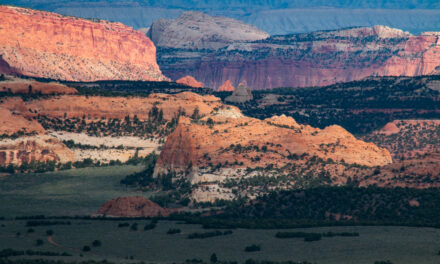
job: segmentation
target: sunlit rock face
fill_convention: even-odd
[[[299,125],[293,118],[282,115],[263,120],[246,117],[236,108],[231,106],[223,106],[211,114],[206,116],[198,123],[191,122],[188,118],[181,118],[180,122],[176,129],[168,138],[156,166],[156,175],[169,172],[182,172],[188,175],[202,167],[216,165],[217,163],[226,164],[225,167],[236,169],[250,167],[266,167],[271,164],[275,167],[280,168],[292,162],[287,156],[294,154],[316,156],[326,160],[330,159],[334,161],[344,160],[347,164],[359,164],[367,166],[383,166],[392,162],[391,155],[387,150],[378,147],[372,143],[367,143],[357,139],[340,126],[334,125],[321,130],[307,125]],[[240,149],[235,148],[240,145]]]
[[[30,76],[75,81],[113,80],[117,79],[128,80],[143,80],[156,81],[167,80],[162,74],[156,61],[156,49],[152,41],[142,33],[120,23],[113,23],[105,21],[93,21],[72,17],[66,17],[58,14],[8,6],[0,6],[0,57],[0,71],[6,73],[12,73]]]
[[[176,81],[177,83],[186,85],[192,87],[196,88],[200,88],[204,87],[204,84],[200,82],[199,82],[191,76],[185,76]]]

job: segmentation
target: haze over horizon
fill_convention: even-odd
[[[92,0],[68,1],[39,0],[35,1],[25,0],[5,0],[0,3],[34,8],[78,17],[103,19],[121,22],[137,29],[149,27],[153,21],[163,18],[168,19],[175,19],[183,12],[190,10],[202,11],[210,15],[217,15],[231,17],[256,26],[272,35],[281,34],[298,33],[358,26],[364,26],[383,25],[401,29],[416,34],[426,31],[438,31],[440,27],[440,3],[436,1],[393,1],[389,0],[377,1],[364,1],[342,0],[337,1],[319,0],[314,1],[296,0],[292,1],[280,0],[265,1],[259,0],[236,0],[224,1],[202,0],[174,0],[165,2],[154,0],[115,1],[111,0],[97,1]]]

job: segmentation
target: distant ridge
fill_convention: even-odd
[[[303,33],[284,35],[275,35],[271,37],[254,41],[242,41],[238,40],[220,49],[176,49],[171,48],[159,49],[158,54],[158,62],[165,75],[173,79],[177,79],[189,74],[209,87],[217,89],[228,79],[235,88],[240,82],[246,82],[251,89],[268,89],[280,87],[302,87],[321,86],[350,81],[359,80],[369,76],[414,76],[440,74],[440,32],[425,32],[417,36],[402,30],[378,25],[373,27],[352,27],[339,30],[324,30],[307,33]],[[168,39],[178,39],[178,35],[167,34]]]
[[[191,10],[201,11],[211,15],[225,16],[238,19],[246,23],[251,24],[271,34],[282,34],[308,32],[326,29],[335,29],[352,26],[373,26],[379,24],[402,29],[417,35],[424,31],[437,31],[440,27],[440,3],[436,1],[415,0],[411,1],[399,1],[385,0],[381,1],[327,0],[310,1],[306,0],[244,1],[246,0],[218,1],[212,0],[198,1],[182,0],[160,1],[134,0],[129,2],[106,0],[97,2],[90,0],[78,1],[30,0],[5,0],[4,3],[53,11],[67,15],[72,15],[86,18],[90,17],[122,22],[136,28],[149,27],[153,21],[163,18],[168,19],[175,19],[183,12]]]

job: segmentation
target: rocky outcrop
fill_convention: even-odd
[[[362,79],[368,76],[415,76],[436,74],[440,73],[440,33],[430,32],[415,36],[403,31],[383,26],[375,26],[370,28],[354,28],[332,31],[321,31],[310,33],[275,36],[263,40],[252,42],[235,42],[219,50],[181,50],[171,49],[161,50],[158,55],[158,61],[161,68],[167,76],[176,79],[186,75],[190,75],[201,81],[208,87],[217,88],[229,79],[234,87],[245,80],[251,89],[266,89],[280,87],[298,87],[321,86]],[[170,60],[170,56],[177,59]]]
[[[219,88],[218,91],[221,92],[233,92],[235,89],[233,85],[231,84],[230,80],[225,81]]]
[[[7,76],[5,80],[0,81],[0,93],[4,92],[8,93],[19,94],[36,94],[34,93],[43,94],[73,94],[78,93],[76,89],[67,86],[56,82],[52,82],[46,83],[40,82],[30,79],[22,79],[11,76]]]
[[[217,199],[231,200],[238,197],[251,198],[267,193],[271,189],[289,189],[318,184],[345,184],[348,176],[357,174],[356,168],[378,166],[382,166],[392,163],[392,158],[388,151],[371,143],[367,143],[357,139],[343,128],[335,125],[320,129],[298,124],[293,118],[285,116],[277,116],[264,120],[245,117],[236,107],[224,106],[196,122],[186,118],[181,118],[178,126],[168,138],[155,167],[154,177],[162,177],[171,172],[175,181],[188,180],[194,187],[189,198],[196,201],[213,202]]]
[[[47,135],[38,135],[36,136],[29,136],[12,139],[4,139],[0,141],[0,166],[5,166],[10,164],[19,165],[24,163],[54,161],[64,163],[73,161],[73,153],[63,144],[55,138]]]
[[[372,143],[366,143],[357,139],[340,126],[330,126],[322,130],[308,126],[298,125],[293,118],[284,116],[267,119],[263,121],[239,115],[234,115],[227,113],[240,111],[234,108],[227,110],[223,107],[221,114],[214,114],[203,119],[206,123],[197,124],[184,117],[176,129],[168,138],[164,149],[161,153],[156,166],[156,175],[171,171],[187,172],[211,165],[222,164],[229,164],[225,167],[235,168],[258,167],[264,168],[269,165],[280,168],[292,162],[288,157],[294,155],[300,156],[305,153],[310,156],[317,156],[324,160],[343,161],[349,164],[358,164],[368,166],[382,166],[392,162],[390,153],[386,150],[378,147]]]
[[[134,197],[119,197],[115,199],[109,201],[104,204],[98,211],[98,215],[102,216],[111,217],[154,217],[163,216],[165,217],[169,215],[176,210],[167,209],[163,208],[157,204],[146,198],[138,196]]]
[[[190,76],[185,76],[176,81],[176,83],[183,84],[191,87],[198,88],[203,88],[204,86],[204,84],[200,82],[197,81],[194,77]]]
[[[221,17],[213,17],[200,12],[195,12],[191,11],[182,13],[177,19],[173,20],[160,19],[152,24],[147,34],[158,47],[185,49],[209,49],[216,50],[224,47],[231,43],[237,42],[261,40],[270,37],[267,33],[262,31],[255,27],[231,18]]]
[[[235,103],[243,103],[249,101],[253,99],[252,93],[248,86],[242,82],[241,84],[239,84],[237,88],[233,91],[232,95],[225,98],[225,101]]]
[[[139,80],[158,81],[167,80],[162,74],[156,61],[156,49],[152,41],[140,32],[119,23],[113,23],[105,21],[93,21],[71,17],[66,17],[58,14],[8,6],[0,6],[0,45],[1,65],[0,69],[4,72],[39,77],[75,81],[116,80]]]

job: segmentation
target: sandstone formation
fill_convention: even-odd
[[[203,88],[204,86],[204,84],[200,82],[197,81],[194,77],[190,76],[185,76],[176,81],[176,83],[183,84],[191,87],[198,88]]]
[[[163,208],[158,205],[150,200],[143,197],[138,196],[134,197],[119,197],[115,199],[109,201],[104,204],[98,211],[98,215],[109,217],[149,217],[168,216],[174,211],[172,210]]]
[[[81,118],[85,116],[88,119],[114,118],[123,119],[127,116],[135,117],[135,115],[141,120],[147,120],[150,110],[155,106],[163,111],[163,118],[170,120],[182,108],[187,115],[191,115],[197,107],[200,115],[207,115],[215,108],[223,104],[220,99],[212,95],[204,96],[189,92],[182,93],[173,95],[169,94],[152,94],[147,97],[108,97],[92,96],[64,95],[25,102],[18,98],[6,98],[0,106],[16,112],[20,112],[24,117],[33,117],[38,115],[50,117],[65,118],[70,118],[77,117]]]
[[[20,132],[24,134],[28,134],[35,133],[40,134],[45,132],[44,128],[36,121],[30,118],[26,118],[22,115],[21,115],[19,111],[15,110],[11,110],[7,108],[0,106],[0,135],[12,135],[16,134]]]
[[[222,92],[223,91],[229,92],[233,92],[235,89],[233,85],[231,84],[230,80],[225,81],[219,88],[218,91]]]
[[[124,162],[135,155],[142,157],[159,150],[160,142],[166,138],[165,129],[174,129],[168,126],[178,113],[190,116],[195,113],[201,117],[208,115],[215,109],[223,105],[219,98],[212,96],[202,96],[189,92],[185,92],[178,94],[171,95],[165,94],[152,94],[148,97],[105,97],[95,96],[61,95],[39,98],[25,101],[19,97],[3,97],[0,101],[0,135],[4,138],[0,141],[5,158],[0,165],[19,164],[30,161],[41,161],[54,160],[59,162],[72,161],[81,161],[88,158],[105,163],[115,160]],[[125,125],[110,125],[110,121],[118,120],[123,123],[127,116],[140,122],[144,129],[148,126],[149,114],[154,108],[162,113],[163,121],[152,135],[143,132],[135,135],[119,133],[125,131]],[[101,128],[108,134],[96,133],[95,129],[89,130],[91,124],[101,123]],[[67,142],[71,144],[70,150],[61,142]],[[73,145],[84,145],[84,148]],[[112,133],[116,128],[119,132]],[[80,129],[71,129],[79,126]]]
[[[0,57],[0,68],[1,72],[31,76],[74,81],[117,80],[137,80],[160,81],[167,80],[162,74],[156,61],[156,49],[153,43],[142,33],[120,23],[113,23],[105,21],[95,22],[88,20],[72,17],[67,17],[53,13],[8,6],[0,6]]]
[[[234,87],[245,80],[251,89],[267,89],[279,87],[299,87],[320,86],[362,79],[369,76],[415,76],[436,74],[440,73],[440,32],[426,32],[416,36],[400,30],[382,26],[357,28],[287,35],[273,36],[267,39],[251,42],[237,41],[219,50],[188,50],[168,49],[160,50],[158,54],[158,62],[163,72],[171,78],[177,79],[186,75],[190,75],[201,81],[208,87],[217,88],[229,79]]]
[[[195,12],[191,11],[182,13],[177,19],[173,20],[160,19],[152,24],[147,34],[158,47],[162,47],[184,49],[211,49],[216,50],[224,47],[231,43],[237,42],[261,40],[270,37],[267,33],[262,31],[257,28],[234,19],[223,17],[213,17],[200,12]]]
[[[243,103],[252,100],[253,98],[251,90],[247,86],[246,84],[240,83],[237,88],[233,91],[232,95],[229,96],[225,98],[225,101],[235,103]]]
[[[292,117],[278,116],[263,120],[246,117],[235,107],[225,106],[196,122],[181,117],[179,124],[173,133],[169,136],[156,164],[154,176],[160,177],[171,172],[176,181],[180,179],[188,180],[194,187],[191,194],[191,199],[197,201],[213,202],[217,199],[232,199],[239,196],[251,199],[268,191],[266,185],[254,185],[250,188],[247,180],[262,181],[261,178],[271,179],[271,188],[286,189],[304,187],[314,181],[322,181],[328,184],[345,184],[348,175],[354,174],[353,166],[382,166],[392,163],[392,158],[388,151],[373,144],[360,141],[341,127],[333,125],[321,130],[305,125],[299,125]]]
[[[362,136],[363,140],[370,142],[387,149],[395,159],[413,157],[433,153],[440,153],[440,120],[395,120],[387,124],[381,129],[366,135]]]
[[[78,92],[75,88],[68,87],[62,84],[54,82],[45,83],[36,81],[31,79],[22,79],[10,76],[7,76],[5,80],[0,82],[0,92],[9,92],[15,94],[27,94],[31,93],[50,94],[73,94]]]
[[[208,163],[217,164],[229,163],[229,167],[237,168],[256,167],[265,167],[270,164],[279,168],[291,162],[287,157],[294,154],[300,156],[306,153],[311,156],[317,156],[325,160],[342,161],[351,164],[357,164],[369,166],[381,166],[391,163],[391,157],[388,151],[373,144],[358,140],[344,129],[338,126],[330,126],[322,130],[303,125],[298,125],[293,118],[284,116],[275,116],[263,121],[237,114],[238,109],[225,107],[220,114],[214,114],[208,117],[204,117],[205,121],[212,119],[214,125],[209,125],[209,122],[197,124],[183,118],[174,132],[170,135],[156,165],[156,175],[171,170],[185,171],[190,166],[196,170],[201,167],[207,166]],[[239,146],[237,150],[234,146]]]
[[[56,139],[50,136],[44,135],[40,135],[38,136],[28,136],[15,139],[4,139],[0,141],[0,166],[5,166],[10,164],[19,165],[25,163],[29,163],[37,161],[41,162],[54,161],[64,163],[73,161],[73,154],[66,146]]]

